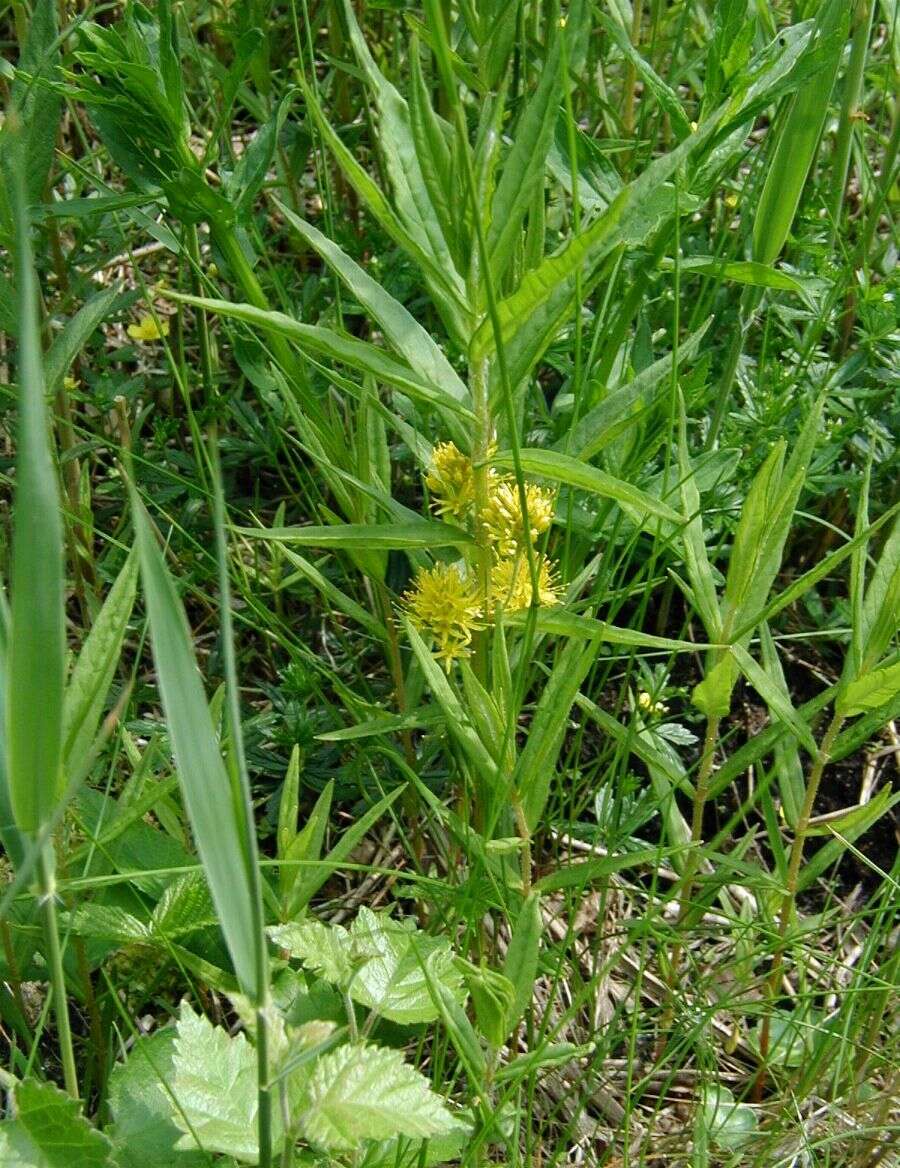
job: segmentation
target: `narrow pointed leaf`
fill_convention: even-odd
[[[185,613],[141,502],[133,495],[132,506],[157,677],[187,811],[228,947],[242,988],[255,1001],[263,989],[258,984],[256,923],[260,917],[246,873],[255,859],[249,833],[255,829],[243,820],[242,801],[233,787],[220,752],[194,654]]]

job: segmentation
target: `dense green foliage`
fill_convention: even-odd
[[[896,227],[900,39],[896,0],[613,0],[299,4],[31,2],[5,12],[0,205],[0,420],[7,520],[0,530],[0,841],[0,1078],[6,1090],[0,1163],[25,1168],[186,1168],[239,1164],[414,1168],[430,1165],[890,1165],[900,1120],[896,775],[900,753],[900,498]]]

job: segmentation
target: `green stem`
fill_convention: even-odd
[[[197,330],[202,382],[207,406],[211,403],[214,395],[213,380],[213,371],[208,318],[205,309],[196,309]],[[200,284],[201,256],[197,228],[195,224],[187,226],[187,242],[190,261],[190,281],[193,295],[201,297],[203,291]]]
[[[66,1091],[77,1100],[79,1096],[79,1091],[69,1017],[65,979],[56,908],[55,859],[52,844],[48,842],[42,850],[38,868],[39,886],[43,910],[52,999],[56,1017],[58,1037]]]
[[[486,612],[490,607],[491,563],[491,551],[483,519],[488,503],[489,468],[487,462],[493,437],[493,430],[489,396],[489,366],[486,359],[470,367],[470,383],[476,420],[476,432],[472,451],[474,487],[475,538],[475,554],[480,593],[485,599]],[[473,669],[476,675],[483,684],[487,681],[487,629],[475,633]]]
[[[683,921],[688,913],[699,861],[698,850],[702,839],[703,817],[708,799],[721,718],[717,715],[712,714],[707,717],[706,729],[700,764],[696,782],[692,810],[691,833],[691,848],[686,860],[684,876],[679,897],[679,921]],[[678,965],[673,953],[673,968]]]
[[[260,1006],[256,1012],[256,1035],[258,1103],[259,1168],[272,1168],[272,1112],[271,1089],[269,1081],[268,1038],[268,1019],[266,1006]]]
[[[814,805],[823,772],[830,759],[833,746],[844,720],[843,715],[836,713],[823,736],[806,786],[803,804],[796,825],[789,858],[785,887],[780,908],[778,934],[768,985],[768,996],[770,1008],[777,996],[781,978],[786,946],[785,941],[789,924],[793,915],[805,842]],[[769,1048],[771,1017],[771,1008],[763,1018],[759,1044],[760,1058],[762,1064],[755,1090],[756,1099],[761,1098],[766,1076],[765,1066]]]
[[[530,894],[532,887],[532,857],[531,834],[521,801],[516,795],[513,799],[513,805],[517,828],[522,842],[521,853],[521,876],[523,888],[523,894],[526,898]]]
[[[833,188],[830,208],[831,220],[831,246],[834,247],[847,180],[852,140],[853,123],[857,115],[864,80],[865,64],[874,10],[873,0],[857,0],[854,16],[855,25],[852,39],[851,50],[842,103],[832,169],[833,175]]]

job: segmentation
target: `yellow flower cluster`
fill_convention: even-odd
[[[492,568],[491,579],[493,597],[496,605],[509,612],[525,609],[531,606],[533,594],[532,579],[527,557],[518,554],[515,558],[497,560]],[[536,562],[537,588],[537,604],[549,606],[558,602],[558,586],[553,567],[546,556],[537,556]]]
[[[482,513],[476,516],[474,471],[472,461],[450,441],[435,446],[431,465],[425,478],[435,512],[467,526],[490,544],[493,556],[488,592],[485,596],[473,572],[464,565],[440,565],[418,572],[414,586],[403,598],[412,623],[433,640],[436,653],[448,670],[454,660],[469,655],[472,635],[497,608],[511,613],[531,606],[534,592],[526,545],[526,526],[520,490],[515,480],[491,468],[488,473],[488,498]],[[524,492],[530,542],[549,529],[554,515],[554,493],[533,483],[526,483]],[[560,598],[552,564],[545,555],[535,555],[537,604],[552,605]]]
[[[454,660],[469,654],[473,631],[481,627],[483,612],[477,585],[457,565],[440,563],[429,569],[420,569],[417,574],[414,587],[405,593],[403,598],[411,620],[416,627],[430,635],[437,644],[437,654],[448,670]]]
[[[525,522],[519,488],[515,481],[501,480],[490,492],[482,520],[489,539],[500,557],[514,557],[525,545]],[[531,543],[536,541],[538,535],[548,530],[552,522],[554,499],[552,492],[528,482],[525,486],[525,498]]]

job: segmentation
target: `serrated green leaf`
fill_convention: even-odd
[[[14,1094],[16,1118],[0,1124],[0,1162],[4,1168],[111,1168],[111,1145],[107,1137],[94,1129],[80,1113],[80,1103],[50,1084],[29,1079],[17,1084]]]
[[[349,930],[312,920],[296,922],[270,928],[269,934],[273,941],[287,950],[308,968],[347,992],[357,1002],[398,1023],[411,1024],[434,1020],[437,1016],[422,967],[423,959],[431,959],[433,973],[451,993],[461,1001],[466,997],[461,975],[454,964],[452,951],[446,939],[432,937],[407,924],[362,907]]]
[[[196,1149],[198,1142],[205,1151],[226,1154],[253,1165],[258,1159],[257,1111],[258,1107],[256,1054],[242,1033],[233,1037],[194,1012],[187,1003],[182,1002],[175,1043],[173,1091],[179,1105],[171,1112],[174,1123],[184,1133],[175,1146],[180,1149]],[[273,1148],[277,1150],[283,1141],[282,1125],[277,1107],[273,1113]]]
[[[118,906],[87,902],[78,906],[70,915],[69,919],[71,928],[77,935],[88,938],[113,942],[118,944],[149,943],[150,933],[148,927],[135,916]]]
[[[269,927],[267,931],[273,942],[299,960],[308,968],[333,984],[343,988],[348,986],[361,960],[354,950],[349,932],[340,925],[328,925],[316,920],[308,919]]]
[[[348,1045],[319,1058],[309,1082],[303,1104],[301,1124],[304,1135],[309,1141],[327,1150],[348,1151],[358,1148],[366,1139],[382,1140],[401,1135],[417,1139],[450,1132],[456,1123],[439,1097],[432,1092],[426,1079],[404,1061],[400,1051],[360,1045]]]
[[[438,979],[448,992],[462,1002],[465,997],[463,978],[455,965],[449,942],[443,937],[433,937],[383,914],[361,907],[350,928],[350,934],[356,951],[368,955],[352,982],[349,991],[354,1000],[376,1011],[379,1015],[401,1024],[412,1024],[434,1020],[438,1015],[429,992],[422,964],[427,959],[432,976]]]
[[[108,1134],[114,1143],[116,1168],[199,1168],[209,1163],[207,1155],[198,1149],[175,1151],[182,1133],[171,1118],[175,1105],[169,1091],[173,1080],[176,1032],[173,1026],[150,1035],[139,1037],[131,1048],[125,1061],[117,1063],[110,1073],[108,1084],[108,1098],[112,1121]]]
[[[218,918],[206,881],[201,873],[197,872],[177,877],[167,885],[153,912],[149,927],[155,940],[174,940],[194,931],[216,925]]]

